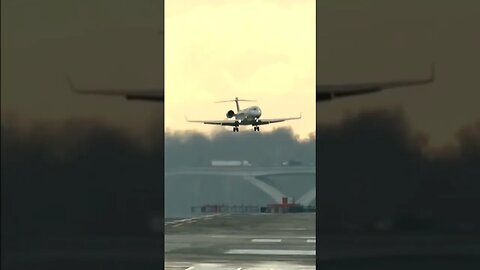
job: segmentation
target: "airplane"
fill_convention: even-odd
[[[260,125],[263,125],[281,122],[289,120],[299,119],[303,116],[295,117],[282,118],[268,119],[260,119],[262,112],[259,106],[252,106],[244,109],[240,109],[239,101],[255,101],[253,100],[248,100],[240,99],[239,100],[237,96],[234,100],[230,100],[220,101],[216,102],[227,102],[234,101],[236,105],[237,114],[233,110],[229,110],[226,114],[226,118],[233,118],[235,119],[219,120],[189,120],[185,117],[187,122],[193,122],[207,124],[226,126],[233,126],[233,132],[239,132],[239,125],[251,125],[254,127],[254,131],[260,131]]]
[[[428,84],[434,82],[435,78],[435,65],[432,63],[430,78],[396,81],[363,83],[359,84],[338,84],[332,85],[320,84],[316,86],[316,103],[330,101],[334,99],[378,92],[389,89]],[[69,75],[67,75],[67,80],[68,84],[73,91],[82,94],[90,94],[114,96],[121,96],[129,100],[134,100],[160,102],[164,102],[164,90],[161,88],[135,89],[95,89],[77,88],[73,82]]]

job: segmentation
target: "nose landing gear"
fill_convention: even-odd
[[[234,127],[233,130],[233,132],[239,132],[239,128],[238,127]]]

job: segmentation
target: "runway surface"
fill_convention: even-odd
[[[201,270],[206,269],[233,269],[237,270],[258,269],[316,269],[314,264],[318,263],[322,269],[427,269],[479,269],[480,257],[480,235],[412,234],[372,234],[368,235],[348,234],[333,235],[329,234],[315,236],[315,213],[294,214],[223,215],[181,219],[168,222],[165,228],[165,269]]]
[[[195,218],[183,219],[166,223],[165,232],[165,269],[186,269],[190,270],[213,269],[233,269],[237,270],[258,269],[315,269],[315,213],[301,214],[263,214],[238,216],[234,215],[206,216]]]

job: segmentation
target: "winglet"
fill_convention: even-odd
[[[68,73],[65,74],[67,83],[72,91],[78,92],[78,89],[75,88],[73,81]]]
[[[77,93],[82,94],[88,94],[92,92],[89,90],[76,87],[70,74],[67,73],[65,74],[67,83],[71,90]]]
[[[186,121],[189,122],[189,121],[186,115],[184,116]]]

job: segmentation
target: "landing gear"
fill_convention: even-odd
[[[254,131],[260,131],[260,128],[258,126],[254,126]]]
[[[239,132],[239,128],[238,127],[234,127],[233,130],[233,132]]]

